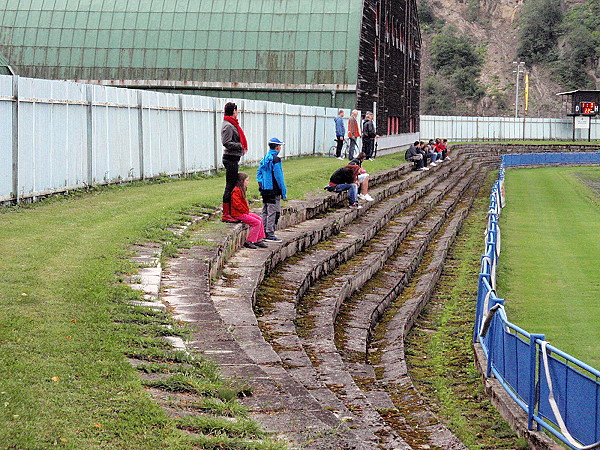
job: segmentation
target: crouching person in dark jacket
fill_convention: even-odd
[[[358,192],[358,178],[360,166],[356,165],[347,165],[335,171],[330,178],[330,182],[324,189],[334,192],[339,192],[348,191],[349,207],[359,209],[363,207],[358,204],[357,198]]]
[[[269,148],[268,152],[261,161],[257,173],[257,179],[263,202],[262,216],[265,229],[265,240],[273,242],[281,242],[281,240],[274,234],[281,214],[280,200],[286,198],[287,191],[285,183],[281,160],[278,155],[284,143],[277,138],[271,138],[268,142]]]

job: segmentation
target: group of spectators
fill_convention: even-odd
[[[357,138],[362,138],[362,151],[368,160],[372,160],[374,152],[375,141],[379,136],[377,135],[375,125],[373,121],[375,115],[371,112],[367,112],[362,123],[362,134],[357,119],[359,112],[358,110],[353,110],[348,121],[348,131],[347,136],[349,141],[348,150],[348,159],[353,161],[355,152],[358,148]],[[345,159],[341,155],[346,134],[343,118],[345,114],[343,110],[339,110],[338,114],[334,120],[336,133],[336,158],[341,160]]]
[[[263,203],[262,215],[251,213],[246,197],[249,180],[248,174],[238,171],[240,158],[249,150],[247,140],[237,118],[238,114],[237,104],[229,101],[225,106],[221,135],[223,147],[223,162],[226,172],[226,184],[223,196],[223,208],[222,221],[234,223],[243,222],[251,227],[244,246],[251,249],[266,248],[268,242],[282,242],[275,234],[281,213],[280,201],[286,198],[287,192],[281,160],[278,155],[284,143],[277,138],[271,138],[268,142],[268,151],[259,164],[256,177]],[[367,113],[362,127],[363,150],[354,158],[354,153],[357,148],[356,139],[362,135],[356,119],[359,112],[355,110],[351,113],[348,136],[350,140],[348,164],[338,169],[331,175],[329,183],[324,189],[333,192],[348,191],[349,207],[358,209],[362,208],[358,200],[371,201],[375,200],[369,195],[369,173],[361,166],[363,162],[373,156],[373,142],[377,137],[373,121],[373,113]],[[415,164],[414,170],[429,170],[427,166],[436,166],[437,161],[448,160],[447,140],[436,139],[426,143],[417,141],[406,151],[405,158]],[[337,157],[342,160],[340,153],[345,134],[343,119],[344,112],[340,111],[335,121],[338,140]]]
[[[405,154],[405,159],[414,163],[413,170],[424,171],[429,170],[429,166],[435,166],[442,161],[449,161],[447,143],[447,139],[436,138],[435,140],[431,139],[428,143],[421,141],[415,141],[408,149]]]
[[[262,215],[251,213],[246,197],[249,180],[247,173],[238,171],[240,158],[247,152],[248,148],[246,137],[237,119],[238,113],[237,104],[228,101],[224,109],[224,119],[221,130],[221,135],[223,147],[223,162],[226,172],[226,184],[223,196],[223,206],[222,221],[232,223],[244,222],[250,226],[250,230],[244,246],[253,249],[267,247],[266,242],[282,242],[274,233],[281,214],[280,200],[286,198],[286,186],[281,161],[278,155],[284,142],[277,138],[271,138],[268,142],[268,151],[261,161],[257,173],[257,181],[263,202]]]

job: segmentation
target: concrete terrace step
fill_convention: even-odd
[[[254,387],[254,395],[244,401],[268,430],[280,432],[293,441],[311,448],[373,448],[380,443],[387,448],[410,448],[377,417],[359,417],[307,370],[303,380],[299,375],[303,367],[293,368],[281,353],[297,351],[296,341],[280,341],[272,346],[266,342],[252,308],[259,282],[280,262],[336,234],[350,230],[352,221],[361,215],[360,222],[371,221],[366,233],[372,236],[396,214],[443,183],[449,177],[461,178],[463,169],[469,166],[460,157],[429,172],[410,172],[410,164],[371,177],[371,195],[377,200],[361,210],[329,210],[345,202],[345,194],[324,194],[322,198],[292,203],[284,211],[281,223],[287,225],[287,229],[277,233],[285,237],[282,244],[271,244],[269,249],[239,251],[230,259],[223,276],[214,285],[211,294],[208,281],[217,271],[229,254],[239,247],[246,236],[243,225],[231,226],[231,232],[211,255],[199,255],[196,248],[186,251],[181,261],[173,260],[164,279],[164,299],[172,308],[177,318],[196,324],[199,330],[190,346],[218,363],[225,375],[243,378]],[[282,320],[295,310],[283,308],[277,312]],[[341,262],[332,255],[329,271]],[[376,426],[363,426],[358,423],[366,421],[377,422]],[[346,259],[356,252],[354,248],[341,259]],[[465,154],[472,162],[477,159]],[[399,198],[389,200],[394,194]],[[205,267],[199,272],[198,265]]]
[[[340,383],[340,379],[330,380],[324,384],[322,380],[332,378],[325,375],[315,375],[312,365],[315,361],[317,351],[310,352],[310,357],[304,352],[303,344],[296,334],[296,330],[293,322],[296,317],[294,308],[295,300],[289,300],[266,306],[269,310],[260,318],[263,334],[269,337],[271,343],[281,356],[285,367],[300,381],[310,388],[312,393],[328,406],[336,403],[331,400],[331,393],[323,390],[325,386],[333,387],[333,391],[344,386],[346,390],[351,382]],[[302,271],[303,264],[309,267],[319,259],[313,254],[319,252],[329,254],[341,253],[340,247],[330,243],[325,250],[310,251],[303,262],[299,261],[288,264],[290,268],[275,284],[279,286],[284,284],[292,299],[297,299],[303,290],[301,286],[305,283],[308,273],[304,271],[305,275],[298,276],[298,271]],[[452,188],[468,170],[464,167],[452,180],[445,180],[438,184],[431,192],[421,199],[426,210],[415,218],[411,217],[409,221],[414,225],[432,206],[442,195],[445,190]],[[326,320],[318,329],[322,331],[328,326],[330,330],[328,350],[321,340],[315,347],[330,355],[336,355],[333,343],[333,312],[313,315]],[[372,426],[378,426],[377,432],[385,431],[389,437],[394,434],[392,430],[387,430],[373,407],[363,408],[363,419]],[[361,221],[355,224],[361,230],[334,241],[354,241],[357,234],[369,234],[363,227],[374,226],[364,216]],[[355,397],[345,405],[355,412],[359,411],[359,404],[364,402],[364,395],[354,388]],[[330,372],[339,378],[344,377],[344,370],[338,367]],[[325,305],[336,304],[335,300],[324,300]],[[389,401],[378,406],[394,407]],[[401,230],[391,230],[389,234],[394,235]],[[388,203],[395,203],[395,198],[389,198]],[[342,247],[347,249],[347,243],[342,242]],[[325,367],[321,360],[319,367]],[[320,383],[315,380],[321,379]]]
[[[260,363],[249,357],[236,340],[236,336],[222,320],[210,296],[207,273],[208,266],[202,263],[207,256],[199,247],[185,250],[181,256],[172,261],[163,277],[164,291],[163,299],[174,311],[174,317],[194,325],[195,330],[191,341],[187,344],[189,349],[196,350],[217,363],[225,376],[242,379],[253,387],[253,396],[245,401],[260,422],[267,425],[269,431],[285,434],[286,438],[301,443],[310,439],[312,435],[321,437],[318,441],[323,448],[335,448],[342,443],[347,448],[361,448],[364,437],[355,436],[342,420],[320,406],[304,388],[288,376],[282,368],[261,363],[270,361],[269,348]],[[337,427],[343,438],[331,434],[332,427]]]
[[[372,380],[374,385],[384,388],[399,406],[403,405],[404,418],[428,440],[429,445],[447,449],[461,449],[465,446],[443,425],[427,407],[425,402],[415,388],[408,374],[404,352],[404,339],[415,319],[428,301],[441,274],[445,258],[471,206],[474,196],[482,181],[480,177],[470,188],[474,195],[466,195],[450,219],[432,242],[428,254],[428,262],[418,270],[406,291],[406,299],[400,299],[400,304],[393,305],[396,309],[392,319],[379,324],[378,330],[383,337],[370,343],[369,358],[373,365],[376,378]],[[401,271],[406,269],[406,261],[399,260],[392,261],[385,270],[389,277],[390,288],[387,295],[395,299],[398,295],[397,291],[406,286],[406,278],[393,276]]]
[[[264,259],[267,252],[257,253],[246,251],[241,251],[229,261],[234,267],[231,273],[227,267],[228,277],[217,282],[213,290],[213,301],[228,326],[233,327],[237,342],[245,349],[247,355],[257,363],[262,364],[275,363],[276,359],[273,354],[270,345],[265,342],[255,322],[255,318],[250,307],[258,283],[262,278],[267,267],[275,264],[272,253],[270,262]],[[333,219],[315,219],[308,228],[313,240],[317,237],[322,239],[323,233],[315,231],[315,223],[320,224],[316,228],[322,230],[330,229],[332,225],[349,219],[345,216],[352,215],[357,211],[344,209],[333,213]],[[308,221],[294,228],[301,228],[296,233],[295,239],[285,235],[291,231],[285,231],[279,234],[286,238],[288,245],[281,245],[279,253],[285,255],[290,248],[294,249],[293,253],[298,251],[298,242],[306,242],[307,231],[301,229],[306,227]],[[334,397],[329,393],[325,402],[338,416],[354,420],[353,414],[341,405],[334,402]],[[388,192],[394,192],[405,186],[405,181],[391,183],[383,188],[379,192],[373,191],[375,198]],[[430,189],[437,184],[435,177],[424,177],[419,173],[409,175],[411,179],[418,180],[425,178],[421,183],[427,185],[420,190]],[[369,435],[369,430],[363,427],[360,431],[364,442],[373,441],[374,437]],[[443,178],[454,171],[450,166],[446,171],[441,171],[439,178]],[[229,288],[227,278],[232,278],[236,288]],[[313,397],[319,395],[309,383]],[[253,258],[249,261],[245,261],[244,252]],[[328,395],[324,390],[321,395]],[[416,194],[410,194],[409,199]],[[326,222],[325,228],[321,222]],[[354,427],[354,433],[359,432]]]
[[[294,368],[289,371],[298,372],[299,367],[303,367],[305,378],[311,363],[316,374],[312,376],[328,387],[354,412],[372,424],[379,422],[380,429],[387,429],[377,409],[394,409],[393,402],[384,391],[364,393],[355,383],[346,362],[342,360],[334,341],[333,323],[342,302],[357,289],[379,269],[406,234],[406,224],[390,227],[376,236],[377,240],[367,253],[363,251],[359,262],[354,257],[350,268],[341,267],[311,288],[307,295],[315,294],[309,302],[314,303],[297,322],[301,323],[306,317],[310,317],[312,326],[309,330],[302,333],[303,337],[297,339],[296,346],[302,346],[291,356],[289,349],[280,352],[280,356]],[[272,327],[280,331],[275,322],[283,320],[278,309],[270,318]],[[444,182],[438,187],[442,191],[452,188],[461,174],[457,173],[455,183]],[[275,341],[280,345],[283,338],[289,343],[293,341],[291,335],[277,335]],[[292,322],[286,328],[289,333],[296,333]],[[431,210],[431,205],[425,196],[422,201],[427,205],[426,210]],[[366,348],[366,334],[363,335],[362,349]],[[472,177],[459,182],[465,187]],[[311,357],[302,357],[303,348]],[[446,203],[456,202],[454,198]],[[305,309],[301,304],[300,308]]]

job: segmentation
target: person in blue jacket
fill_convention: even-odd
[[[281,240],[274,234],[281,214],[280,199],[286,199],[287,190],[285,183],[281,160],[278,155],[284,142],[276,138],[271,138],[268,142],[269,148],[268,152],[261,161],[257,170],[257,179],[263,202],[262,216],[265,229],[265,240],[273,242],[281,242]]]
[[[336,141],[337,145],[336,150],[336,158],[341,160],[344,159],[341,155],[341,151],[343,147],[345,135],[346,133],[343,119],[344,115],[344,111],[339,109],[338,115],[334,119],[336,131]]]

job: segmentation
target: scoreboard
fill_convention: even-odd
[[[585,115],[594,115],[598,114],[598,104],[595,102],[581,102],[580,105],[580,114]]]

